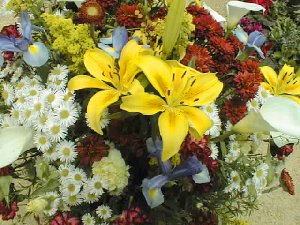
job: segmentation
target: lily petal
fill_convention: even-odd
[[[193,128],[195,132],[197,133],[193,132],[193,135],[196,135],[195,139],[200,139],[202,136],[213,124],[212,120],[210,119],[208,115],[201,110],[197,108],[193,107],[185,106],[178,106],[177,108],[181,110],[187,118],[189,123],[189,126]]]
[[[162,60],[154,56],[147,55],[145,56],[138,57],[137,64],[145,74],[149,81],[152,85],[159,93],[162,97],[165,97],[169,90],[171,90],[172,84],[172,71],[170,66]]]
[[[28,47],[28,50],[23,53],[23,56],[24,60],[28,65],[36,67],[39,67],[43,65],[48,61],[49,57],[49,51],[46,46],[42,43],[38,42],[36,42],[34,43]]]
[[[280,132],[270,132],[271,135],[274,142],[279,148],[285,146],[283,145],[292,144],[290,143],[294,144],[298,144],[300,141],[300,139],[289,135],[284,134]]]
[[[139,93],[144,92],[144,88],[141,84],[136,78],[131,84],[128,90],[128,92],[132,94],[136,94]]]
[[[4,167],[14,162],[23,152],[32,148],[35,147],[33,139],[33,131],[30,129],[23,127],[8,127],[6,128],[1,128],[0,131],[0,143],[1,141],[0,150],[0,155],[1,153],[0,162],[0,168]]]
[[[158,123],[161,137],[162,137],[163,144],[162,155],[162,161],[166,161],[167,160],[173,156],[179,151],[180,147],[186,136],[188,132],[188,121],[184,114],[182,113],[178,110],[171,109],[167,109],[166,111],[162,113],[159,117]]]
[[[68,85],[68,89],[71,91],[83,89],[88,88],[92,88],[107,89],[111,89],[111,87],[104,82],[100,80],[99,79],[84,75],[77,75],[69,80]]]
[[[104,51],[99,49],[92,49],[85,52],[84,57],[84,63],[86,68],[90,74],[100,80],[102,80],[108,82],[112,82],[112,78],[110,76],[114,69],[114,58]]]
[[[272,87],[276,87],[278,80],[277,75],[273,68],[272,68],[268,66],[262,66],[264,67],[260,67],[260,69],[264,77],[271,86]]]
[[[90,124],[91,129],[102,135],[103,133],[100,126],[100,120],[103,110],[113,103],[119,100],[120,94],[114,90],[103,90],[105,91],[100,91],[93,95],[90,100],[87,107],[87,118]]]
[[[260,5],[253,3],[248,3],[240,1],[229,1],[226,6],[227,10],[227,26],[229,29],[233,29],[239,22],[241,18],[247,14],[250,10],[253,11],[258,11],[262,10],[264,13],[265,9],[265,8]]]
[[[280,71],[278,77],[278,86],[286,87],[288,86],[292,86],[292,85],[287,83],[290,79],[291,81],[291,76],[295,75],[294,74],[294,67],[292,67],[288,65],[285,64]]]
[[[289,95],[282,95],[280,96],[285,97],[291,99],[296,102],[300,105],[300,98],[295,96]]]
[[[131,112],[138,112],[143,114],[144,115],[152,115],[165,110],[165,108],[166,102],[161,98],[159,96],[142,92],[144,93],[139,93],[132,95],[122,97],[122,103],[120,106],[120,108],[126,111]]]

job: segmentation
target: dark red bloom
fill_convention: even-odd
[[[71,215],[70,213],[56,213],[54,217],[49,223],[49,225],[80,225],[81,223],[80,219]]]
[[[275,154],[276,154],[278,159],[281,160],[285,157],[289,156],[293,151],[293,145],[291,144],[287,144],[289,145],[285,145],[278,149]]]
[[[13,174],[14,170],[12,166],[10,165],[7,166],[2,168],[0,168],[0,176],[8,176]]]
[[[132,225],[149,223],[149,218],[147,215],[143,214],[142,210],[138,207],[134,207],[123,211],[120,217],[119,217],[112,222],[112,225]]]
[[[118,2],[116,1],[118,0],[97,0],[97,2],[101,4],[105,9],[111,9],[115,8]]]
[[[244,48],[244,44],[241,42],[239,40],[236,36],[231,34],[226,40],[231,43],[231,45],[234,47],[235,53],[236,56],[237,54],[239,51],[239,50],[243,50]]]
[[[198,38],[206,38],[211,37],[222,36],[224,35],[224,31],[221,25],[216,21],[209,15],[202,15],[204,16],[194,17],[193,20],[193,24],[195,25],[196,31],[195,29],[196,33],[195,36]]]
[[[247,108],[245,102],[244,102],[239,99],[231,99],[225,101],[222,111],[227,119],[229,119],[232,124],[235,124],[246,116]]]
[[[222,37],[214,36],[210,38],[209,39],[210,49],[214,54],[230,56],[235,56],[235,50],[233,45],[228,41],[224,38]]]
[[[200,7],[196,5],[189,5],[186,9],[188,13],[189,13],[194,16],[198,16],[198,17],[202,15],[209,15],[209,11],[208,11],[202,7]]]
[[[289,194],[291,195],[295,195],[295,190],[292,177],[290,175],[286,170],[287,169],[283,169],[281,173],[281,180],[283,183],[283,184],[287,189]]]
[[[205,73],[210,71],[214,63],[211,56],[209,51],[205,48],[202,47],[198,45],[189,45],[186,50],[186,54],[182,60],[181,63],[182,63],[187,66],[192,59],[195,60],[195,69],[201,72]]]
[[[159,9],[152,12],[151,11],[150,17],[152,21],[157,21],[159,19],[164,19],[167,14],[167,8],[163,7],[159,8]]]
[[[0,201],[0,215],[2,215],[2,220],[8,220],[13,219],[16,215],[16,213],[19,209],[17,203],[18,202],[11,202],[9,207],[6,202],[2,201],[1,203]]]
[[[255,97],[255,95],[257,92],[261,82],[263,81],[263,76],[259,73],[250,73],[247,71],[243,72],[240,72],[236,75],[234,79],[233,79],[235,83],[237,93],[239,93],[245,101]]]
[[[109,146],[105,144],[104,140],[97,134],[92,134],[85,137],[80,140],[77,146],[78,158],[80,159],[79,164],[83,166],[90,166],[92,165],[94,161],[98,161],[107,156],[108,154]]]
[[[141,11],[138,6],[134,5],[123,5],[125,6],[121,6],[118,10],[116,16],[117,21],[120,25],[125,26],[128,28],[139,28],[144,21],[143,15],[141,12]]]
[[[9,37],[10,36],[12,36],[16,38],[20,38],[21,35],[19,33],[16,25],[7,25],[9,26],[4,26],[1,31],[1,35],[2,34]]]
[[[248,2],[258,4],[262,6],[266,9],[265,14],[265,15],[269,15],[268,14],[270,10],[271,5],[272,7],[273,1],[271,0],[248,0]]]
[[[237,66],[238,70],[242,72],[245,72],[246,71],[250,73],[255,73],[259,74],[261,73],[259,67],[259,62],[255,60],[249,58],[244,61],[240,62]]]

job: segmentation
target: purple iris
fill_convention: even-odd
[[[249,35],[240,27],[238,27],[234,32],[234,33],[239,40],[240,41],[245,45],[250,48],[254,48],[261,58],[265,58],[263,53],[261,49],[262,45],[264,44],[266,40],[266,36],[262,33],[258,31],[254,31],[249,34]]]
[[[38,67],[41,66],[46,63],[49,58],[49,54],[48,50],[44,44],[39,42],[35,42],[33,43],[31,38],[32,32],[32,25],[27,12],[21,12],[20,17],[21,18],[22,38],[16,38],[12,36],[8,37],[1,34],[0,35],[0,51],[7,51],[23,53],[23,58],[25,62],[29,65]]]

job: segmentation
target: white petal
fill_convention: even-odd
[[[28,50],[29,51],[24,52],[23,55],[24,61],[29,65],[34,67],[38,67],[44,65],[47,61],[49,58],[49,52],[45,45],[44,44],[39,42],[35,42],[32,46],[34,47],[34,51],[30,50],[30,46]]]
[[[271,135],[274,142],[279,148],[287,144],[296,144],[300,143],[300,139],[289,135],[284,134],[280,132],[270,132]]]
[[[210,182],[211,178],[210,177],[209,172],[206,166],[204,165],[201,172],[192,176],[193,179],[195,183],[200,184],[206,183]]]
[[[258,11],[263,10],[264,13],[265,9],[265,8],[260,5],[253,3],[248,3],[240,1],[231,1],[226,4],[227,9],[227,26],[229,29],[233,29],[239,22],[241,18],[247,14],[250,10],[253,11]]]
[[[30,129],[23,127],[9,127],[5,128],[1,128],[0,131],[0,156],[1,154],[0,161],[0,168],[4,167],[12,163],[25,151],[30,149],[34,147],[33,136],[33,131]]]

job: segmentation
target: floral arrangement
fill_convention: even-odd
[[[2,95],[0,102],[0,214],[3,220],[13,220],[18,224],[26,224],[29,217],[38,224],[62,225],[127,224],[189,224],[248,224],[246,220],[236,219],[256,209],[257,199],[263,194],[281,186],[291,194],[295,193],[292,178],[284,167],[285,158],[293,152],[293,145],[298,143],[300,136],[299,23],[297,6],[282,0],[230,1],[227,5],[227,18],[222,17],[204,2],[175,0],[165,1],[147,0],[143,1],[91,0],[62,1],[48,0],[6,0],[1,10],[19,17],[19,23],[3,27],[0,36],[0,88]],[[289,4],[290,13],[280,10]]]

